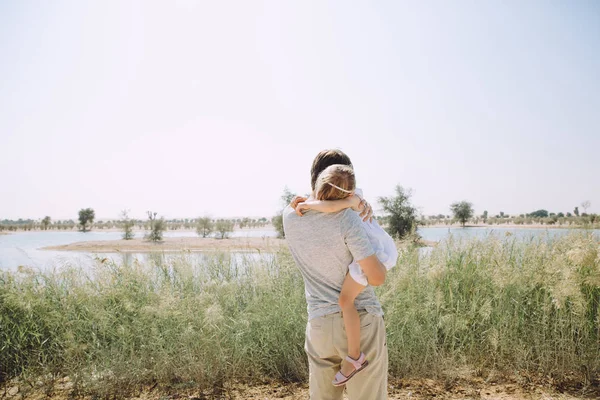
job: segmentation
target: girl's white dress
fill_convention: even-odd
[[[398,252],[394,242],[390,235],[374,220],[373,222],[363,222],[368,236],[376,255],[381,263],[389,270],[391,268],[396,264],[398,257]],[[353,261],[349,266],[349,272],[351,277],[358,283],[364,286],[368,285],[366,276],[356,261]],[[359,188],[354,191],[359,197],[363,198],[362,192]]]

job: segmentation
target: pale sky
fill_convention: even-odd
[[[79,208],[93,207],[98,218],[116,218],[125,207],[138,218],[150,209],[168,218],[201,216],[273,216],[279,208],[279,197],[286,185],[294,192],[308,193],[312,158],[323,148],[339,147],[353,159],[358,183],[370,201],[392,194],[396,183],[413,190],[413,203],[425,214],[449,213],[449,203],[465,199],[473,203],[477,213],[522,213],[540,209],[568,212],[585,200],[592,202],[591,212],[600,212],[600,3],[596,1],[265,1],[46,1],[0,0],[0,218],[76,218]]]

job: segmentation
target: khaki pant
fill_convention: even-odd
[[[336,387],[332,385],[335,374],[339,371],[342,360],[347,354],[347,341],[345,329],[341,313],[336,313],[310,320],[307,325],[305,347],[309,362],[309,387],[311,400],[342,400],[344,387]],[[385,325],[382,317],[372,315],[365,312],[360,312],[361,330],[361,351],[364,352],[369,363],[365,369],[355,375],[346,385],[348,400],[383,400],[387,398],[388,356],[386,341]]]

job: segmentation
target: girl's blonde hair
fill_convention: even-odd
[[[356,184],[354,172],[351,166],[339,164],[335,164],[328,167],[321,172],[316,180],[315,189],[315,197],[319,200],[336,200],[345,198],[354,192]]]

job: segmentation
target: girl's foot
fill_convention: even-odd
[[[365,354],[361,352],[361,353],[358,359],[354,359],[348,356],[346,358],[342,363],[341,370],[336,374],[335,378],[332,382],[334,386],[340,386],[344,385],[357,373],[364,369],[368,364]]]
[[[343,360],[341,366],[340,372],[345,376],[348,376],[356,369],[354,365],[350,362],[346,360]]]

